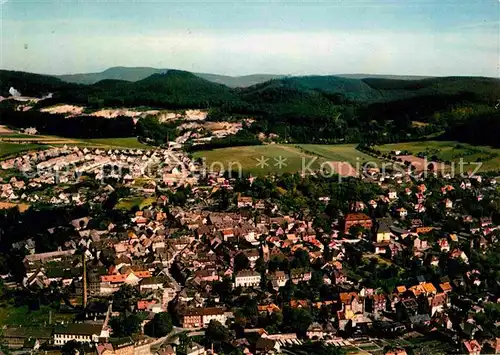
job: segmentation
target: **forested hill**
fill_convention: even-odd
[[[94,84],[100,81],[109,79],[116,80],[122,80],[134,82],[144,79],[154,74],[165,73],[172,69],[164,69],[148,67],[128,67],[118,66],[109,68],[101,72],[60,75],[56,77],[66,82],[87,85]],[[271,80],[285,77],[285,75],[273,74],[255,74],[239,76],[234,76],[206,73],[193,73],[198,77],[234,88],[241,87],[248,87]],[[333,74],[332,76],[355,79],[376,78],[406,80],[415,80],[427,78],[423,76],[378,75],[364,74]]]
[[[44,106],[61,102],[79,104],[95,108],[99,107],[126,106],[130,107],[139,106],[147,106],[163,108],[207,108],[213,106],[220,106],[230,103],[238,102],[239,97],[233,90],[224,85],[213,83],[198,77],[190,72],[171,70],[165,73],[158,73],[141,80],[134,82],[110,79],[100,81],[91,85],[80,85],[70,84],[66,89],[56,91],[53,98],[45,101]]]
[[[91,108],[148,106],[156,108],[179,109],[197,108],[210,109],[209,118],[213,120],[225,119],[238,114],[252,115],[258,122],[251,128],[253,133],[276,133],[286,141],[326,143],[371,141],[381,142],[417,139],[444,131],[451,135],[459,133],[458,127],[472,122],[479,117],[483,118],[495,112],[495,104],[500,95],[500,80],[480,77],[452,77],[406,80],[379,78],[349,78],[333,76],[313,76],[278,78],[246,88],[232,88],[206,80],[192,73],[174,70],[168,70],[134,82],[125,80],[108,79],[89,85],[70,84],[49,76],[0,70],[0,92],[6,97],[10,87],[14,87],[24,95],[41,96],[53,91],[54,96],[39,103],[38,107],[59,103],[78,104]]]
[[[292,90],[308,94],[315,91],[326,97],[332,97],[364,104],[370,104],[380,102],[388,102],[435,95],[458,95],[469,94],[475,96],[478,100],[491,101],[500,97],[500,83],[498,79],[478,77],[450,77],[400,80],[376,77],[372,78],[350,78],[338,76],[310,76],[277,78],[245,88],[233,89],[221,84],[213,82],[219,80],[211,74],[203,74],[211,77],[211,80],[202,79],[198,74],[175,70],[154,70],[153,74],[143,78],[146,73],[150,73],[153,68],[136,68],[132,71],[123,71],[124,67],[109,68],[102,79],[90,85],[71,84],[51,76],[4,70],[0,70],[0,95],[8,96],[9,87],[14,87],[25,96],[41,96],[49,92],[58,93],[62,91],[70,91],[77,97],[88,95],[100,98],[106,104],[107,100],[134,104],[141,100],[147,100],[152,97],[151,101],[160,104],[174,102],[176,106],[193,103],[193,101],[208,101],[212,106],[225,103],[229,100],[237,101],[241,98],[250,97],[252,102],[259,101],[265,102],[279,91],[288,92]],[[245,77],[251,80],[262,80],[267,77],[258,75]],[[283,97],[282,102],[291,100]]]
[[[0,96],[9,97],[9,89],[12,87],[19,91],[22,95],[29,96],[36,96],[40,97],[50,93],[57,92],[78,87],[78,85],[68,83],[52,76],[29,73],[17,71],[0,70]]]
[[[500,113],[495,113],[478,116],[473,120],[468,120],[449,127],[445,134],[443,136],[444,139],[451,139],[478,145],[489,145],[495,147],[500,147],[500,141],[498,137],[500,130]]]
[[[133,82],[142,80],[154,74],[159,74],[166,73],[173,69],[162,69],[147,67],[112,67],[101,72],[76,74],[60,75],[56,77],[66,82],[71,83],[84,84],[88,85],[96,83],[103,80],[121,80]],[[263,74],[259,74],[240,76],[232,76],[204,73],[193,73],[198,77],[216,83],[225,85],[232,88],[239,87],[247,87],[276,78],[280,78],[284,75]]]
[[[267,88],[274,90],[276,86],[291,87],[302,90],[313,90],[328,94],[340,95],[349,100],[364,103],[385,102],[405,99],[422,96],[439,95],[457,95],[465,93],[470,93],[476,95],[481,99],[490,100],[498,98],[500,93],[500,80],[492,78],[478,77],[452,77],[430,78],[415,80],[409,80],[378,78],[367,78],[359,79],[334,76],[306,76],[277,79],[242,90],[246,93],[258,91],[262,92]]]

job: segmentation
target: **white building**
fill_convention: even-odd
[[[203,326],[207,327],[210,322],[210,321],[214,320],[219,322],[224,325],[227,321],[227,317],[223,309],[214,307],[208,307],[210,308],[205,308],[201,309]]]
[[[91,324],[77,323],[71,323],[67,324],[57,325],[54,330],[54,345],[62,346],[68,342],[74,340],[79,342],[90,343],[92,342],[97,343],[100,338],[109,338],[109,332],[102,329],[102,325]]]
[[[260,285],[261,280],[261,276],[258,272],[250,270],[243,270],[239,272],[238,272],[235,278],[235,287],[256,287]]]

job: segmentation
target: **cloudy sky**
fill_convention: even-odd
[[[425,75],[477,75],[497,77],[499,73],[499,38],[500,0],[494,0],[201,0],[1,0],[1,43],[0,64],[2,68],[44,73],[58,74],[101,71],[112,66],[147,66],[234,75],[258,73],[289,74],[293,75],[355,73]]]

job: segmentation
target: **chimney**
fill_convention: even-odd
[[[84,251],[83,256],[83,308],[85,309],[87,305],[87,283],[86,264],[86,255]]]

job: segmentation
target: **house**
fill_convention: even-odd
[[[407,355],[407,352],[403,349],[399,348],[395,348],[391,350],[390,350],[385,353],[385,355]]]
[[[415,233],[420,234],[425,234],[430,232],[435,228],[431,226],[419,226],[414,228]]]
[[[225,324],[227,320],[227,315],[223,308],[215,307],[200,307],[198,308],[191,308],[183,310],[179,312],[180,320],[182,327],[187,328],[193,328],[206,327],[213,320],[220,322],[221,324]]]
[[[398,214],[400,218],[406,218],[408,214],[408,212],[405,208],[401,207],[402,208],[396,209],[396,211]]]
[[[383,294],[375,294],[371,297],[372,307],[372,313],[376,314],[385,311],[387,307],[387,299],[385,295]]]
[[[114,352],[113,345],[110,343],[103,343],[97,345],[96,350],[98,355],[112,355],[116,354]]]
[[[480,344],[479,344],[477,340],[473,339],[474,340],[467,340],[463,341],[462,346],[463,349],[467,354],[472,355],[480,355],[481,350],[482,348]]]
[[[414,239],[413,246],[414,250],[419,252],[428,249],[429,247],[427,240],[423,240],[418,237]]]
[[[242,208],[251,207],[253,206],[253,202],[252,197],[249,197],[241,196],[241,194],[238,194],[237,203],[238,208]]]
[[[488,227],[488,226],[492,225],[492,219],[489,217],[481,217],[480,220],[480,226],[484,228],[484,227]]]
[[[376,243],[386,243],[390,242],[391,232],[388,225],[384,222],[380,222],[376,231],[375,238],[376,236]]]
[[[186,350],[185,354],[188,355],[207,355],[208,353],[204,346],[201,345],[195,342],[192,342],[191,344]]]
[[[160,276],[161,277],[152,277],[146,278],[141,281],[139,286],[140,292],[149,292],[160,289],[163,289],[163,286],[166,281],[166,279]]]
[[[235,287],[257,287],[259,286],[261,281],[261,277],[260,273],[257,272],[252,270],[243,270],[239,272],[238,272],[235,277]]]
[[[257,200],[255,203],[254,207],[255,209],[264,210],[266,207],[265,201],[263,200]]]
[[[439,239],[437,243],[438,243],[439,249],[440,247],[441,252],[449,252],[450,250],[450,246],[448,240],[446,238],[443,238]]]
[[[180,313],[180,324],[181,322],[183,328],[198,328],[202,327],[202,315],[196,310],[198,309],[189,309]]]
[[[310,339],[322,339],[325,335],[323,328],[320,323],[314,322],[312,323],[311,323],[306,332],[306,336]]]
[[[251,267],[253,267],[260,256],[259,251],[256,249],[248,249],[241,252],[247,257],[250,262]]]
[[[278,270],[276,271],[268,274],[267,278],[271,283],[274,289],[278,289],[281,287],[285,286],[285,285],[289,278],[287,274],[282,271]]]
[[[437,313],[441,313],[448,304],[448,298],[447,294],[443,292],[444,293],[439,293],[429,299],[430,300],[431,316],[433,316]]]
[[[351,210],[352,211],[357,212],[362,211],[366,209],[366,205],[361,201],[357,201],[352,204],[350,208]]]
[[[70,323],[66,324],[56,325],[53,332],[54,344],[61,346],[72,340],[79,342],[90,343],[97,343],[100,338],[109,338],[109,332],[103,329],[103,325],[78,323]]]
[[[358,225],[367,229],[371,229],[373,225],[373,221],[370,217],[363,213],[350,213],[345,216],[344,221],[344,233],[349,233],[350,227]]]
[[[304,308],[306,309],[310,308],[310,301],[305,299],[292,299],[290,302],[290,307],[294,309]]]
[[[257,340],[257,341],[255,345],[255,354],[277,354],[281,353],[281,351],[280,342],[276,340],[263,337],[262,337]]]
[[[112,345],[114,351],[114,355],[134,355],[135,344],[132,338],[128,337],[123,337],[121,338],[112,338],[109,340],[111,345]]]
[[[281,310],[276,304],[272,303],[270,304],[258,305],[257,308],[259,313],[265,313],[269,314],[279,312],[281,312]]]
[[[310,270],[299,268],[295,269],[290,270],[291,279],[294,284],[298,284],[300,282],[306,282],[310,280],[312,276],[312,274]]]
[[[466,254],[462,251],[459,249],[455,249],[450,253],[450,257],[454,259],[460,259],[466,264],[468,264],[468,258]]]
[[[100,295],[108,295],[113,293],[117,291],[122,284],[137,285],[143,279],[151,277],[151,272],[146,270],[147,271],[134,271],[130,270],[128,273],[122,274],[118,274],[106,275],[100,276]]]
[[[359,314],[364,312],[364,303],[363,301],[356,292],[340,292],[340,302],[342,303],[343,309],[346,314],[346,319],[349,314],[352,316],[355,314]]]
[[[8,348],[13,349],[19,349],[24,347],[27,343],[29,344],[38,342],[41,346],[48,343],[52,340],[52,329],[48,327],[7,327],[2,330],[3,342]]]
[[[227,316],[224,310],[224,309],[216,307],[206,307],[201,309],[200,308],[199,313],[201,313],[202,319],[202,323],[204,327],[208,326],[208,325],[212,320],[217,321],[224,325],[225,324],[227,320]]]
[[[345,283],[347,280],[347,278],[345,274],[340,270],[335,269],[332,273],[332,281],[337,285]]]

